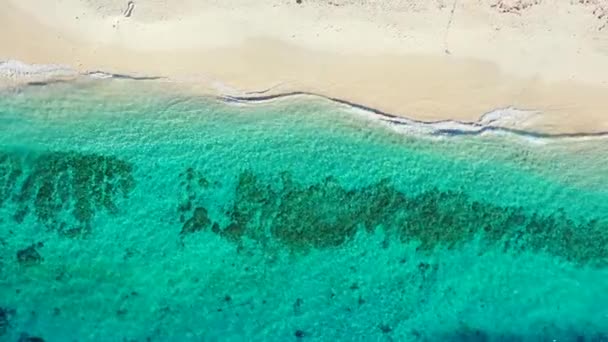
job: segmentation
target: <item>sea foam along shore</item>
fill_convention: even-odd
[[[0,60],[0,86],[2,83],[9,84],[7,83],[19,84],[38,81],[43,82],[50,81],[56,79],[69,78],[73,78],[77,77],[79,73],[75,70],[68,66],[63,65],[41,64],[30,64],[15,60]]]
[[[482,113],[511,106],[539,110],[542,114],[527,122],[525,129],[553,133],[596,133],[608,130],[608,119],[603,108],[608,108],[608,42],[601,17],[591,2],[555,1],[509,1],[483,0],[472,2],[409,0],[390,0],[379,2],[339,0],[331,2],[310,0],[301,2],[277,0],[262,3],[250,0],[203,1],[181,0],[153,0],[136,4],[125,17],[126,2],[121,0],[66,0],[59,2],[32,0],[7,0],[0,12],[0,58],[12,58],[31,63],[50,63],[71,66],[80,72],[104,70],[114,74],[161,76],[191,82],[194,89],[214,90],[214,82],[243,93],[278,86],[269,93],[304,91],[357,103],[386,112],[425,121],[452,120],[475,122]]]
[[[534,131],[524,129],[525,122],[533,119],[542,114],[538,111],[517,109],[513,107],[500,108],[484,113],[475,121],[443,120],[426,121],[396,115],[363,105],[340,99],[327,97],[320,94],[297,92],[277,94],[268,94],[273,89],[266,89],[261,91],[235,95],[234,90],[227,90],[229,94],[211,95],[229,104],[253,105],[304,97],[308,97],[330,101],[356,113],[387,124],[399,132],[410,134],[419,134],[435,136],[445,136],[476,135],[489,133],[510,134],[534,140],[539,142],[543,139],[560,138],[578,139],[601,138],[608,137],[608,132],[554,134]],[[2,80],[11,82],[11,86],[36,85],[42,85],[59,81],[75,80],[84,77],[92,80],[123,79],[138,81],[144,81],[166,79],[153,76],[134,76],[96,71],[81,73],[67,66],[42,64],[29,64],[14,60],[0,61],[0,86]]]
[[[373,119],[389,123],[393,126],[411,133],[438,135],[473,134],[480,133],[489,128],[508,128],[516,129],[519,124],[531,116],[539,112],[535,111],[524,111],[513,108],[507,108],[484,114],[477,122],[461,122],[453,120],[430,121],[426,122],[393,115],[359,104],[337,99],[326,97],[322,95],[302,92],[295,92],[287,94],[261,95],[256,96],[249,93],[244,96],[238,96],[226,94],[217,97],[225,102],[235,104],[251,104],[267,102],[296,97],[307,97],[322,98],[347,107]],[[0,61],[0,86],[2,80],[9,81],[12,86],[25,85],[39,85],[51,83],[57,81],[73,80],[79,77],[86,77],[99,80],[112,79],[155,80],[160,78],[151,76],[140,76],[118,75],[101,71],[90,71],[82,74],[68,66],[44,64],[29,64],[14,60]],[[267,93],[267,89],[258,93]]]
[[[154,76],[134,76],[122,74],[116,74],[99,71],[91,71],[82,73],[72,67],[65,65],[43,64],[30,64],[15,60],[0,60],[0,86],[5,86],[9,85],[16,86],[26,84],[35,84],[50,83],[54,81],[75,79],[82,76],[87,76],[93,79],[107,79],[111,78],[141,80],[157,80],[163,78]]]
[[[608,138],[608,132],[574,133],[550,133],[525,129],[523,127],[527,121],[533,120],[543,114],[536,110],[524,110],[513,107],[497,108],[483,114],[476,120],[470,121],[461,121],[452,119],[428,121],[396,115],[363,105],[340,99],[332,98],[317,94],[304,92],[292,92],[289,93],[255,96],[234,96],[226,95],[218,97],[225,102],[234,105],[253,105],[285,100],[298,97],[307,97],[320,98],[344,106],[355,113],[387,124],[398,132],[410,134],[417,134],[440,137],[492,134],[508,134],[539,143],[545,142],[549,139],[556,139],[583,140]]]

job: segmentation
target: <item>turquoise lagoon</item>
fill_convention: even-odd
[[[608,341],[608,142],[602,138],[536,138],[501,132],[476,135],[428,135],[405,133],[358,110],[320,98],[295,96],[262,104],[235,104],[208,97],[190,96],[166,85],[123,80],[78,81],[3,91],[0,98],[0,340],[101,341]]]

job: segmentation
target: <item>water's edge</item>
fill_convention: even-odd
[[[477,121],[463,121],[450,119],[440,120],[420,120],[409,117],[388,112],[359,103],[340,98],[333,97],[313,92],[295,91],[267,94],[272,88],[268,89],[237,94],[221,94],[214,97],[226,103],[245,105],[249,104],[268,103],[277,100],[304,97],[312,97],[326,100],[369,115],[376,119],[394,126],[403,132],[439,136],[481,135],[490,133],[505,134],[535,139],[588,139],[608,137],[608,131],[591,132],[554,133],[516,128],[520,122],[540,112],[533,109],[520,109],[513,107],[497,108],[481,114]],[[45,86],[55,83],[68,82],[84,77],[100,81],[107,80],[158,81],[176,82],[165,76],[151,75],[134,75],[122,73],[113,73],[100,70],[96,70],[80,73],[67,66],[59,65],[34,65],[12,60],[0,61],[0,78],[4,77],[11,79],[22,86]],[[26,81],[27,77],[38,77],[34,80]],[[516,120],[509,125],[504,125],[510,120]],[[22,83],[18,82],[20,78],[26,80]]]

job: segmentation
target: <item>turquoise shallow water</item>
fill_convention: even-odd
[[[50,341],[505,341],[608,341],[608,145],[605,139],[575,140],[549,139],[534,141],[511,135],[435,137],[405,135],[348,108],[318,99],[287,99],[264,105],[235,106],[214,99],[184,96],[175,90],[126,81],[95,81],[26,88],[0,94],[0,340],[13,341],[32,335]]]

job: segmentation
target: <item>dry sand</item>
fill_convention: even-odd
[[[608,132],[608,0],[334,0],[268,1],[238,0],[142,0],[133,2],[118,0],[3,0],[0,10],[0,59],[15,59],[29,63],[64,64],[83,72],[98,70],[126,74],[164,76],[205,92],[238,94],[269,89],[268,94],[298,90],[313,92],[358,103],[397,115],[426,120],[453,119],[475,121],[485,112],[501,107],[511,106],[542,111],[543,115],[519,124],[519,128],[532,128],[552,132]]]

